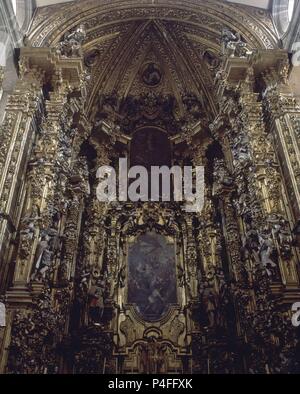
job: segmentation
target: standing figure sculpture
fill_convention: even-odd
[[[89,317],[90,323],[100,327],[102,319],[104,310],[104,303],[106,288],[106,284],[102,275],[97,281],[95,285],[91,286],[88,293],[89,299]]]
[[[53,253],[50,246],[50,238],[48,234],[44,233],[41,238],[40,242],[38,244],[35,256],[32,274],[30,279],[33,281],[41,281],[46,278],[46,273],[49,269],[51,265],[52,261]]]

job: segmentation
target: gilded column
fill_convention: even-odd
[[[100,287],[104,292],[103,285],[112,298],[114,291],[114,286],[117,281],[116,233],[116,229],[113,223],[106,221],[106,216],[109,204],[97,200],[97,188],[98,184],[97,171],[100,166],[110,165],[111,143],[100,142],[92,138],[89,140],[96,152],[97,156],[93,162],[90,170],[91,188],[89,197],[87,199],[85,209],[85,220],[81,235],[85,245],[80,249],[80,258],[77,265],[76,277],[78,278],[79,285],[77,289],[77,298],[82,301],[83,319],[82,323],[88,324],[92,321],[88,303],[88,295],[92,296],[94,290]],[[106,265],[103,266],[105,249],[106,251]]]
[[[282,172],[285,179],[285,191],[289,205],[292,208],[289,212],[295,226],[300,219],[300,144],[299,140],[300,130],[300,108],[299,103],[293,94],[288,81],[288,77],[290,66],[287,53],[278,52],[274,58],[273,64],[262,75],[263,100],[266,119],[268,123],[268,129],[273,136],[274,142],[280,163]]]
[[[192,299],[197,299],[200,284],[201,272],[205,275],[209,273],[217,264],[216,253],[214,246],[216,239],[215,229],[212,221],[213,211],[212,213],[211,191],[208,185],[204,184],[204,206],[202,212],[190,214],[185,214],[186,219],[186,257],[190,290]],[[211,141],[207,140],[200,143],[197,141],[189,141],[190,149],[192,153],[192,158],[194,166],[203,166],[206,172],[207,168],[206,150]],[[198,229],[195,229],[193,221],[197,217],[198,221]],[[197,249],[201,257],[201,263],[197,257]],[[198,192],[203,192],[202,190]]]
[[[43,111],[43,96],[42,92],[43,74],[38,68],[26,66],[26,70],[21,66],[21,77],[17,84],[13,93],[9,98],[6,108],[5,117],[0,129],[0,229],[0,275],[2,280],[1,287],[3,291],[7,284],[6,282],[8,274],[9,266],[8,262],[11,257],[11,251],[8,243],[14,238],[16,229],[18,226],[21,213],[21,208],[24,196],[24,176],[21,176],[23,168],[27,166],[32,149],[37,130],[40,123]]]
[[[10,276],[10,272],[13,267],[12,254],[12,245],[15,240],[16,230],[19,224],[24,196],[24,176],[20,176],[24,167],[26,168],[29,160],[37,130],[40,124],[43,111],[43,98],[42,87],[44,80],[44,73],[38,68],[33,65],[28,64],[25,58],[21,56],[20,71],[20,78],[16,85],[14,92],[9,97],[5,112],[4,121],[0,128],[0,278],[1,292],[6,290]],[[0,373],[4,371],[4,367],[7,360],[7,348],[9,344],[10,338],[13,315],[9,309],[5,298],[6,310],[6,326],[3,330],[0,347],[1,352]]]
[[[226,110],[229,115],[230,129],[229,134],[234,172],[239,189],[237,207],[243,219],[244,245],[246,252],[255,236],[257,245],[254,255],[253,263],[264,268],[273,281],[278,281],[280,276],[284,285],[293,287],[298,285],[298,281],[295,263],[295,252],[292,247],[292,242],[283,190],[283,183],[277,156],[275,152],[272,134],[268,130],[264,124],[262,103],[260,99],[260,94],[254,91],[255,76],[259,69],[258,62],[261,57],[253,56],[251,64],[249,59],[242,59],[233,58],[227,61],[226,68],[228,88],[231,96],[225,106]],[[237,68],[243,69],[245,77],[238,82],[231,79]],[[253,254],[253,247],[249,254]],[[257,232],[254,237],[253,230]],[[279,252],[277,257],[275,251]]]
[[[217,80],[218,92],[224,99],[220,101],[220,113],[219,118],[223,120],[223,132],[228,142],[230,155],[229,162],[237,189],[233,202],[240,217],[239,224],[242,241],[241,254],[241,262],[246,269],[243,281],[234,285],[233,292],[239,316],[238,323],[238,332],[243,338],[244,343],[251,343],[252,353],[247,359],[248,367],[259,371],[272,370],[275,364],[268,350],[271,343],[280,343],[281,352],[290,346],[287,340],[280,334],[286,325],[285,316],[277,311],[272,300],[272,293],[280,294],[284,301],[291,290],[298,288],[298,280],[296,270],[296,255],[292,245],[291,232],[283,187],[284,185],[272,135],[264,122],[262,95],[257,88],[257,81],[266,64],[271,62],[268,52],[256,54],[243,54],[239,57],[233,56],[224,59],[223,70],[219,72]],[[275,320],[279,322],[273,330],[268,328],[268,322]],[[260,337],[265,346],[260,347],[256,339]],[[257,363],[256,351],[260,354],[260,363]]]
[[[4,77],[4,69],[1,65],[0,67],[0,99],[1,101],[2,91],[3,91],[2,86],[3,81]]]

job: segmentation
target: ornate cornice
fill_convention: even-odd
[[[123,23],[127,21],[153,19],[178,21],[182,23],[201,27],[213,31],[219,23],[235,29],[246,35],[254,47],[274,48],[277,44],[277,38],[275,32],[270,30],[270,23],[266,27],[267,13],[248,7],[239,7],[215,0],[207,1],[170,1],[166,0],[160,1],[144,1],[136,3],[136,1],[100,1],[91,0],[72,4],[44,8],[38,12],[33,23],[28,37],[33,46],[50,45],[58,41],[64,32],[81,23],[85,23],[92,31],[99,26]],[[221,32],[217,27],[216,33]]]
[[[125,98],[136,90],[140,92],[139,73],[147,60],[155,62],[160,59],[160,67],[165,76],[163,90],[165,94],[173,94],[179,105],[179,112],[183,109],[180,98],[188,90],[205,101],[205,105],[210,108],[212,114],[217,115],[216,100],[213,96],[213,80],[215,72],[214,67],[207,63],[207,53],[215,59],[219,59],[222,31],[225,27],[239,33],[250,49],[265,48],[269,49],[277,47],[277,37],[272,27],[270,15],[266,12],[254,8],[233,5],[216,0],[204,1],[172,1],[166,0],[137,2],[132,0],[122,1],[100,1],[90,0],[40,9],[36,14],[27,38],[27,44],[36,47],[60,47],[67,33],[81,26],[85,26],[85,36],[81,44],[81,49],[91,73],[88,88],[89,93],[86,105],[87,113],[92,117],[98,92],[109,94],[115,91]]]

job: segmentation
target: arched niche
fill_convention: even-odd
[[[138,130],[134,133],[130,146],[130,166],[144,166],[147,170],[151,171],[151,166],[171,166],[171,146],[169,138],[167,134],[163,131],[157,128],[153,127],[145,127]]]

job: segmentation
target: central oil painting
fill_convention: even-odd
[[[148,232],[139,236],[134,243],[129,246],[128,261],[129,272],[128,291],[128,303],[133,305],[144,320],[151,321],[159,320],[168,310],[171,305],[177,303],[176,280],[176,257],[174,244],[169,242],[165,236],[152,232]]]

